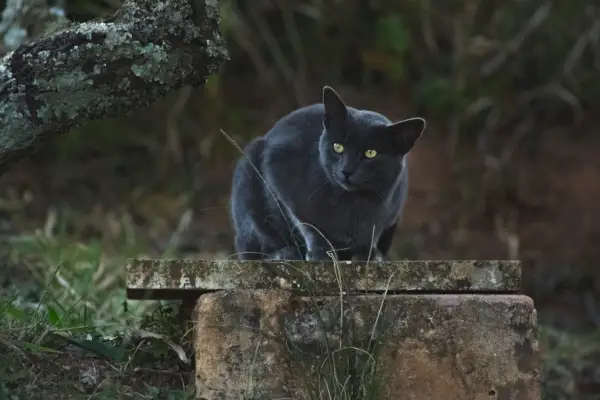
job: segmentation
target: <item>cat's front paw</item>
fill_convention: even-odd
[[[308,251],[306,255],[306,260],[309,261],[332,261],[332,257],[329,255],[331,251],[332,250],[322,249],[316,249],[314,250]]]
[[[352,258],[353,261],[364,261],[379,262],[384,261],[384,257],[380,250],[374,247],[369,250],[365,249],[366,250],[356,252]]]
[[[301,252],[297,247],[289,246],[278,250],[270,254],[266,259],[269,260],[290,261],[293,260],[303,260],[304,258]]]

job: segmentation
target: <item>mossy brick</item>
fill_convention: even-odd
[[[414,292],[499,292],[510,293],[519,291],[521,280],[520,262],[499,260],[485,261],[463,260],[427,261],[348,262],[273,261],[201,260],[151,259],[132,259],[127,261],[127,289],[129,298],[177,299],[192,298],[204,293],[221,290],[248,289],[282,289],[311,294],[339,294],[341,288],[348,293],[373,292],[377,293]]]

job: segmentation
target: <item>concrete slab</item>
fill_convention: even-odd
[[[347,293],[372,292],[376,293],[413,292],[494,292],[515,293],[520,289],[521,279],[520,262],[499,260],[483,261],[466,260],[432,261],[350,262],[338,262],[274,261],[198,260],[132,259],[127,262],[127,296],[132,299],[180,299],[196,297],[203,293],[221,290],[285,289],[308,294],[338,294],[342,286]]]

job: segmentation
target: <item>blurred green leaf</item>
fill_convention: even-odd
[[[60,319],[60,318],[56,310],[51,306],[47,306],[48,314],[48,319],[51,325],[56,326],[54,327],[58,326]]]
[[[22,310],[13,306],[12,304],[8,304],[4,307],[4,311],[11,316],[16,319],[22,321],[27,321],[28,319],[27,314]]]
[[[376,38],[376,42],[379,47],[387,51],[402,55],[408,50],[411,37],[410,32],[404,24],[398,15],[390,15],[378,19],[375,26]]]
[[[113,361],[118,362],[123,361],[125,356],[125,350],[120,346],[111,346],[107,345],[102,342],[94,340],[82,340],[74,339],[63,336],[68,342],[83,349],[90,351],[95,354],[109,359]]]
[[[24,341],[15,340],[11,340],[11,343],[16,346],[19,347],[38,352],[43,352],[56,354],[60,354],[61,352],[55,349],[40,345]]]
[[[405,75],[405,64],[403,59],[397,58],[393,58],[388,71],[388,73],[392,82],[397,83],[404,81]]]
[[[434,113],[439,114],[444,114],[452,109],[454,100],[453,95],[453,87],[452,82],[449,78],[442,76],[432,76],[422,80],[417,86],[415,94],[415,99],[417,103]]]

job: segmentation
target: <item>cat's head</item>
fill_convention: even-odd
[[[325,86],[323,92],[324,117],[322,134],[319,145],[320,161],[330,179],[347,191],[368,190],[383,195],[398,178],[405,167],[405,156],[413,147],[425,128],[426,122],[421,118],[412,118],[393,123],[382,115],[371,111],[358,110],[346,106],[343,100],[331,87]]]

